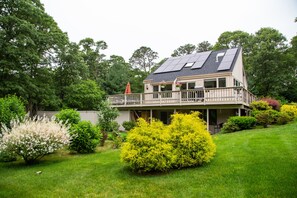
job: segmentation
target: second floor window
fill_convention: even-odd
[[[226,78],[218,78],[219,87],[226,87]]]
[[[216,79],[205,79],[204,82],[204,87],[207,88],[216,88],[217,87],[217,83]]]

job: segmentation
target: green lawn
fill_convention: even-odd
[[[139,175],[132,173],[119,162],[119,150],[107,150],[87,155],[71,155],[65,151],[46,157],[36,165],[28,166],[21,161],[10,163],[0,163],[0,197],[297,197],[297,122],[283,126],[277,126],[266,129],[259,129],[227,134],[213,136],[217,145],[217,154],[211,163],[202,167],[178,170],[173,170],[168,173],[162,174]],[[36,171],[43,171],[37,176]]]

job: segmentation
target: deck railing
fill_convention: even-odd
[[[167,104],[189,104],[193,103],[216,104],[230,104],[234,103],[238,104],[240,103],[248,105],[257,98],[247,90],[242,87],[229,87],[227,88],[217,88],[199,89],[176,91],[169,91],[146,93],[141,93],[123,94],[113,95],[109,96],[109,100],[112,106],[147,106]]]

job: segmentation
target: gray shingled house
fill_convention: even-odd
[[[169,58],[155,71],[148,76],[144,81],[144,93],[121,94],[109,96],[109,99],[113,107],[117,107],[121,113],[117,120],[120,125],[125,121],[135,120],[140,117],[149,120],[153,118],[159,119],[167,125],[170,121],[170,115],[176,112],[181,112],[200,111],[207,124],[208,130],[213,133],[217,132],[225,121],[231,116],[237,115],[239,116],[249,114],[249,105],[256,98],[247,90],[247,81],[242,60],[242,48],[234,48],[217,51],[210,51]]]

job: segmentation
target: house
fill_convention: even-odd
[[[144,80],[144,93],[121,94],[109,96],[110,104],[120,110],[120,116],[116,119],[120,125],[125,121],[135,120],[140,117],[149,120],[153,118],[157,118],[166,124],[170,123],[170,115],[176,112],[180,112],[187,113],[191,111],[200,111],[207,124],[207,129],[213,133],[217,132],[222,125],[230,116],[240,115],[246,115],[250,113],[249,105],[256,98],[248,91],[247,80],[242,59],[242,47],[215,51],[210,51],[198,53],[177,57],[170,57]]]

